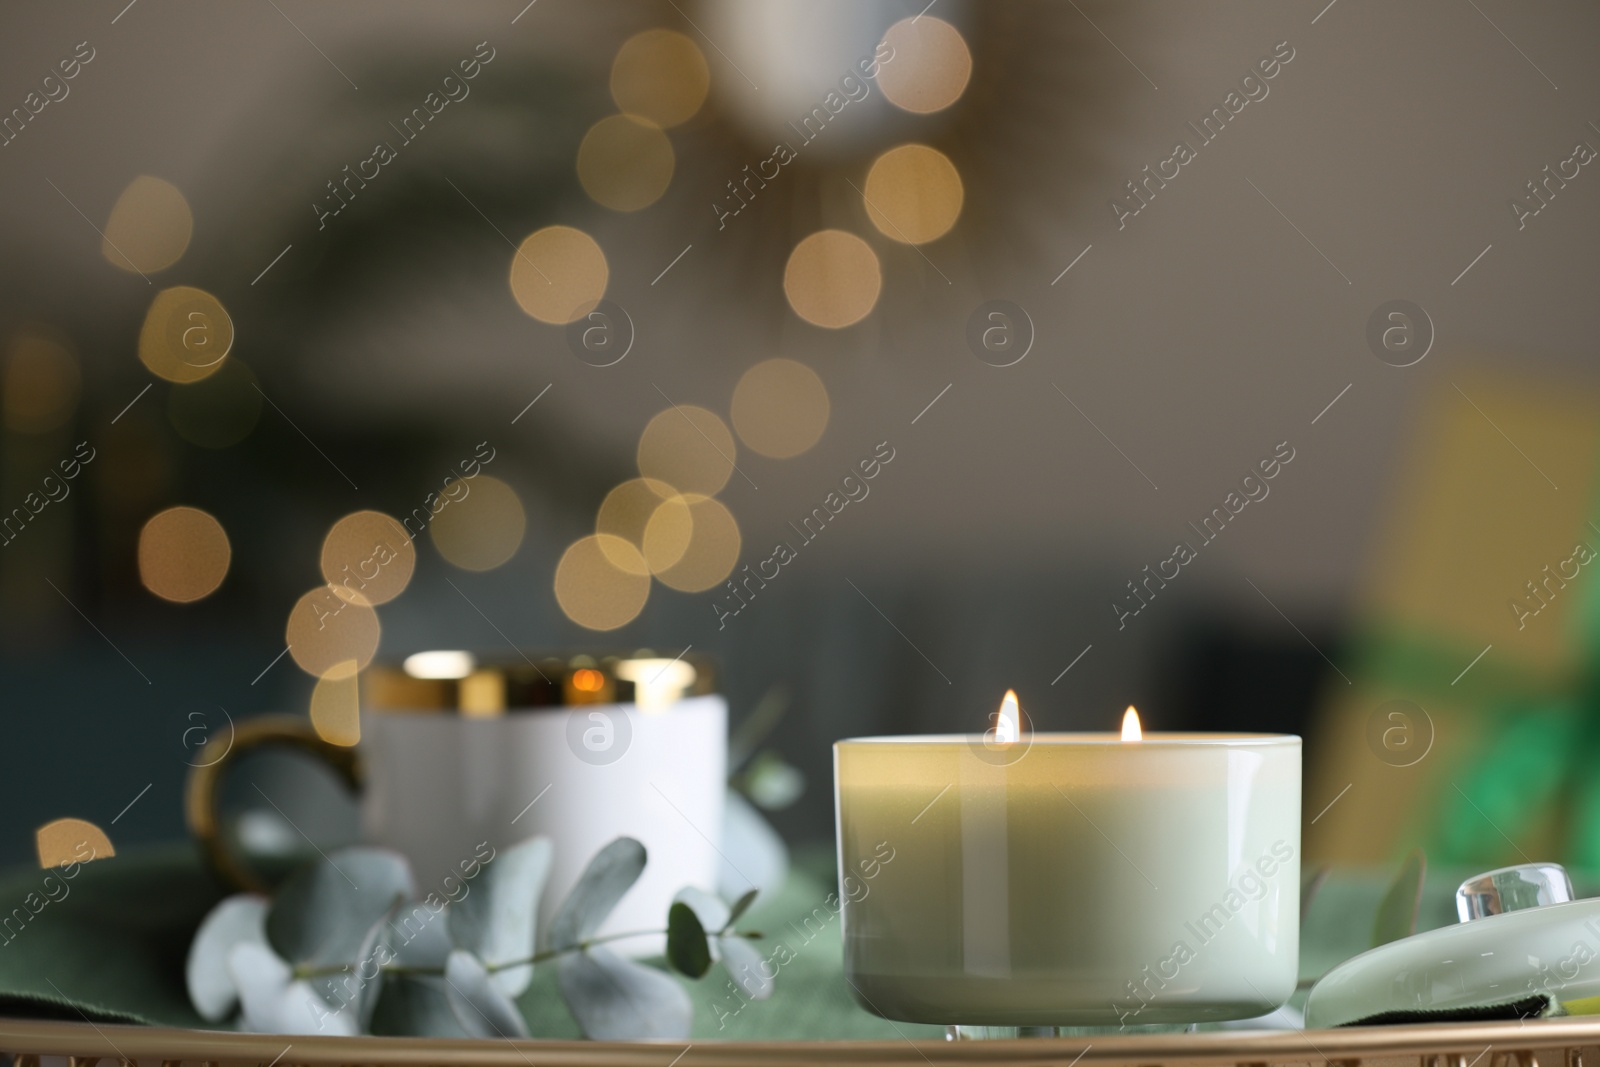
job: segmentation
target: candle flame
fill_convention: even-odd
[[[1121,732],[1121,741],[1142,741],[1142,730],[1140,720],[1135,707],[1129,704],[1124,714]]]
[[[1014,691],[1008,689],[1004,696],[999,709],[993,736],[995,743],[1002,744],[1016,743],[1020,736],[1020,713],[1018,699]]]

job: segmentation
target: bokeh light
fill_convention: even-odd
[[[35,838],[40,867],[46,869],[115,856],[115,850],[107,834],[95,824],[83,819],[67,817],[56,819],[37,828]]]
[[[207,512],[189,506],[177,506],[160,512],[146,522],[139,535],[138,564],[141,581],[150,592],[169,601],[187,603],[202,599],[216,590],[226,577],[231,561],[231,544],[221,524]]]
[[[330,585],[321,585],[305,593],[291,609],[285,632],[290,655],[305,672],[320,680],[346,661],[353,661],[358,672],[369,665],[377,651],[382,630],[375,609],[368,605],[349,601],[339,596]]]
[[[346,515],[335,523],[324,539],[320,559],[322,575],[340,596],[353,602],[374,605],[389,602],[405,590],[413,575],[416,557],[414,545],[405,528],[394,518],[378,511],[364,510]]]
[[[785,270],[784,289],[790,305],[801,318],[816,325],[828,328],[843,328],[859,322],[871,312],[879,297],[882,281],[877,255],[862,238],[844,231],[831,229],[817,232],[803,239],[792,251]]]
[[[139,336],[139,357],[147,368],[159,377],[177,383],[195,382],[215,373],[232,347],[235,332],[231,319],[217,298],[202,290],[186,286],[177,286],[159,292],[149,308]]]
[[[167,267],[178,261],[188,247],[193,231],[192,212],[183,194],[168,181],[142,174],[129,184],[114,204],[103,232],[102,255],[113,265],[133,273],[151,273]]]
[[[630,622],[638,616],[647,601],[651,583],[644,561],[630,542],[608,534],[593,534],[580,539],[568,547],[558,563],[554,579],[554,591],[558,604],[570,620],[586,628],[599,631],[614,630]],[[627,565],[619,566],[611,561],[618,558],[628,560]]]
[[[970,79],[972,67],[971,53],[961,34],[953,25],[936,17],[923,15],[901,20],[890,27],[883,39],[894,50],[894,59],[881,67],[877,82],[889,101],[904,110],[921,114],[936,112],[950,106],[960,98]]]
[[[512,260],[510,271],[510,287],[514,297],[525,313],[542,322],[561,325],[577,320],[593,309],[605,294],[610,272],[604,253],[591,236],[572,227],[557,225],[537,230],[522,242]]]
[[[687,497],[693,522],[693,535],[684,556],[674,565],[655,575],[662,583],[682,592],[699,592],[723,582],[732,572],[737,562],[741,546],[741,536],[737,522],[725,505],[711,497],[695,495]]]
[[[623,44],[615,57],[610,76],[611,94],[620,111],[646,118],[665,129],[686,121],[697,113],[705,101],[709,87],[709,70],[703,54],[695,42],[684,34],[669,29],[657,28],[636,34]]]
[[[650,657],[622,660],[615,665],[615,673],[619,679],[633,682],[635,687],[633,702],[641,713],[648,715],[663,713],[685,696],[698,677],[698,672],[692,664],[683,660]]]
[[[820,440],[829,423],[830,403],[826,388],[819,376],[809,367],[794,360],[775,358],[754,365],[741,376],[733,394],[731,419],[741,441],[755,452],[771,458],[788,458],[804,453]]]
[[[360,739],[359,690],[359,668],[355,660],[344,660],[336,663],[320,676],[312,692],[309,708],[310,719],[318,736],[331,744],[348,747],[356,745]]]
[[[598,542],[613,564],[623,569],[643,565],[643,573],[657,572],[678,562],[687,548],[692,534],[692,519],[687,501],[669,484],[654,479],[638,478],[621,483],[608,493],[597,512],[596,533],[612,535]],[[613,542],[618,539],[627,542],[631,550],[611,552]]]
[[[465,570],[488,571],[510,560],[522,543],[526,528],[526,515],[518,494],[504,481],[482,474],[474,478],[453,480],[441,492],[441,498],[449,501],[433,518],[429,528],[435,547],[448,562]]]
[[[676,405],[653,416],[641,435],[637,455],[639,471],[647,478],[663,482],[685,493],[713,495],[726,485],[734,469],[736,450],[733,435],[722,419],[707,409],[692,405]]]
[[[638,211],[656,202],[669,187],[675,166],[675,154],[668,136],[653,122],[632,115],[620,114],[607,117],[594,124],[583,139],[577,153],[576,168],[580,183],[591,198],[603,206],[622,212]]]
[[[8,348],[4,373],[3,415],[5,428],[13,432],[27,434],[46,433],[64,426],[75,412],[80,395],[81,375],[76,357],[65,345],[41,333],[26,331],[15,336]]]
[[[216,449],[230,447],[247,437],[258,423],[264,401],[253,372],[236,356],[223,362],[215,373],[201,380],[173,387],[168,396],[168,418],[176,432],[186,441],[201,447]]]
[[[960,214],[964,197],[963,185],[955,166],[941,151],[922,144],[906,144],[886,151],[872,164],[866,179],[864,194],[868,215],[875,227],[888,237],[906,244],[921,244],[940,238],[953,227]]]
[[[402,667],[405,674],[417,679],[438,680],[444,679],[455,680],[467,678],[477,669],[477,658],[473,653],[462,650],[430,650],[411,654],[404,659]]]
[[[641,548],[646,564],[655,575],[679,563],[687,551],[693,537],[694,527],[693,513],[687,497],[676,495],[660,504],[651,515],[644,530]]]

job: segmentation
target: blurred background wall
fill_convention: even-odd
[[[0,107],[29,111],[0,152],[0,338],[8,348],[0,493],[8,510],[83,441],[96,455],[56,501],[0,550],[1,695],[10,786],[0,858],[24,859],[43,820],[76,814],[108,827],[116,842],[180,835],[187,729],[273,709],[304,710],[315,679],[278,659],[295,602],[323,581],[318,562],[324,535],[358,508],[406,515],[485,441],[526,530],[503,566],[454,567],[424,536],[403,596],[381,607],[381,657],[471,647],[491,656],[558,648],[693,648],[721,660],[736,720],[778,685],[791,707],[768,742],[802,769],[811,787],[796,806],[773,815],[793,841],[832,833],[829,743],[842,735],[977,729],[1014,686],[1037,728],[1106,729],[1137,703],[1151,728],[1272,729],[1308,732],[1307,820],[1366,772],[1395,766],[1360,743],[1379,696],[1319,713],[1367,662],[1354,639],[1384,602],[1383,558],[1415,559],[1430,543],[1490,629],[1450,644],[1441,673],[1536,655],[1507,600],[1568,554],[1592,498],[1597,177],[1527,186],[1600,139],[1596,66],[1588,59],[1600,12],[1582,3],[1041,4],[943,2],[928,13],[959,30],[973,62],[955,104],[926,115],[891,107],[880,88],[842,112],[728,218],[730,184],[921,3],[16,4],[0,14]],[[847,508],[735,616],[721,584],[696,594],[655,584],[637,618],[608,634],[575,624],[553,594],[563,551],[590,532],[607,491],[636,475],[641,433],[660,411],[698,404],[727,422],[741,375],[774,357],[808,365],[825,385],[826,431],[803,455],[773,460],[741,444],[719,499],[738,524],[737,566],[753,565],[887,441],[895,457]],[[597,203],[577,171],[580,145],[618,107],[609,84],[619,50],[638,33],[665,26],[696,42],[710,94],[692,117],[669,129],[671,182],[640,211]],[[513,297],[514,247],[542,226],[564,225],[603,248],[611,301],[634,331],[627,357],[610,367],[573,346],[569,329],[530,317]],[[227,379],[196,401],[192,387],[154,378],[138,354],[144,316],[164,288],[205,290],[227,309],[235,334]],[[964,189],[956,227],[910,246],[875,224],[861,185],[884,149],[905,142],[931,145],[952,161]],[[797,243],[823,228],[859,235],[883,278],[871,313],[837,330],[807,322],[786,298],[785,270]],[[137,560],[140,528],[162,509],[187,504],[216,517],[232,546],[225,579],[211,596],[183,605],[152,595]],[[1508,463],[1501,480],[1467,474],[1452,520],[1407,557],[1405,502],[1459,456],[1430,453],[1426,411],[1466,419]],[[118,197],[141,175],[179,190],[193,234],[159,270],[103,247]],[[493,53],[470,84],[374,180],[329,194],[463,59]],[[1423,832],[1386,816],[1381,799],[1326,810],[1327,855],[1381,860]],[[1023,309],[1034,338],[1013,366],[969,345],[969,322],[987,300]],[[1369,345],[1369,320],[1388,301],[1414,302],[1432,346],[1410,366]],[[1293,55],[1208,144],[1194,131],[1265,57]],[[1293,454],[1210,543],[1193,530],[1277,452]],[[1173,555],[1175,541],[1201,545],[1136,616],[1129,585]],[[93,53],[37,114],[24,103],[63,59]],[[1175,178],[1148,182],[1181,140],[1197,148]],[[1588,648],[1555,641],[1562,679]],[[1413,803],[1449,796],[1449,776],[1425,781]],[[1505,835],[1468,835],[1489,856]]]

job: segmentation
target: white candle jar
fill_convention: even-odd
[[[410,657],[403,668],[374,666],[360,676],[359,730],[349,728],[357,712],[354,700],[331,718],[314,697],[311,718],[272,716],[243,721],[222,756],[197,767],[189,787],[189,823],[221,877],[243,888],[265,889],[266,883],[221,831],[220,786],[230,764],[262,746],[290,746],[326,759],[360,790],[362,838],[367,843],[394,848],[410,860],[420,894],[454,899],[468,870],[496,851],[534,835],[550,838],[554,849],[539,912],[539,928],[545,928],[591,858],[619,835],[637,838],[649,852],[646,870],[611,912],[600,935],[663,929],[674,894],[685,884],[710,889],[717,885],[727,772],[727,704],[714,690],[712,666],[704,658],[578,657],[482,668],[465,652],[432,652]],[[630,956],[663,952],[664,937],[652,934],[619,939],[612,947]]]
[[[904,1021],[995,1026],[1099,1026],[1115,1028],[1247,1018],[1273,1011],[1294,993],[1298,963],[1301,741],[1284,735],[1152,734],[1131,742],[1110,734],[1035,734],[1005,745],[974,736],[862,738],[835,743],[836,809],[846,978],[859,1004],[880,1015]]]

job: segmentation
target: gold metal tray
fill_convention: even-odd
[[[302,1037],[11,1019],[0,1019],[0,1051],[17,1056],[15,1067],[39,1067],[38,1056],[71,1056],[71,1067],[93,1067],[101,1059],[125,1066],[172,1067],[199,1063],[211,1067],[351,1067],[441,1067],[780,1067],[969,1064],[1160,1067],[1169,1064],[1256,1067],[1335,1064],[1339,1067],[1600,1067],[1600,1020],[1565,1018],[1519,1022],[1439,1024],[1295,1032],[1234,1032],[980,1041],[615,1043],[567,1041],[460,1041],[432,1039]]]

